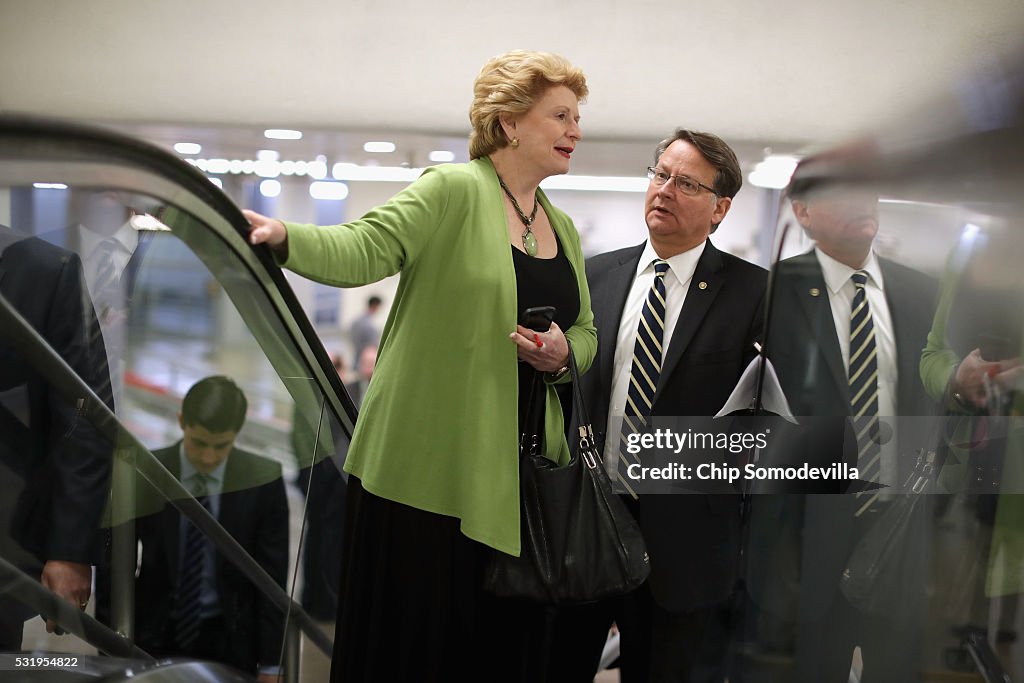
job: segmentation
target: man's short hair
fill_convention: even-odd
[[[382,304],[382,299],[377,296],[370,296],[367,302],[367,307],[372,308],[378,306]]]
[[[657,147],[655,155],[655,164],[674,141],[688,142],[698,149],[702,156],[716,168],[717,172],[712,187],[719,196],[733,198],[742,187],[742,173],[738,159],[735,153],[727,143],[716,135],[679,128],[673,135],[661,141]]]
[[[185,395],[182,405],[182,418],[185,426],[201,426],[212,433],[239,432],[244,422],[247,409],[247,398],[233,380],[225,376],[213,376],[202,379],[192,386]]]

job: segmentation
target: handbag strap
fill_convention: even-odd
[[[579,454],[589,469],[597,469],[601,460],[592,426],[586,407],[580,383],[580,376],[571,343],[567,338],[569,365],[573,387],[573,407],[574,413],[577,417],[579,446]]]

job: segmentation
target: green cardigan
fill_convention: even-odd
[[[360,286],[400,272],[400,283],[383,332],[374,378],[364,399],[344,469],[360,479],[366,491],[426,511],[460,518],[464,535],[513,556],[520,553],[518,466],[518,402],[517,347],[507,336],[515,330],[519,312],[515,275],[502,192],[492,163],[488,158],[427,168],[416,182],[358,220],[339,226],[324,227],[287,223],[289,254],[284,266],[309,279],[341,287]],[[596,353],[597,342],[579,237],[571,220],[539,193],[541,202],[577,276],[580,295],[580,315],[567,333],[582,373],[588,369]],[[549,457],[564,463],[568,458],[561,408],[553,386],[547,389],[546,438]]]

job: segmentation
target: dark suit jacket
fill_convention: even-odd
[[[849,415],[849,389],[824,277],[814,251],[779,262],[773,273],[773,295],[765,349],[777,373],[793,414],[798,417],[845,417]],[[774,540],[762,536],[770,529],[798,536],[783,542],[790,547],[802,548],[799,572],[801,619],[819,619],[832,602],[857,538],[854,532],[854,512],[862,502],[851,495],[813,495],[804,497],[754,497],[753,510],[752,560],[755,564]],[[886,259],[879,259],[895,338],[898,379],[896,409],[900,416],[926,416],[934,414],[934,403],[927,395],[920,379],[919,362],[932,323],[937,286],[935,281],[923,274]],[[918,419],[900,421],[898,432],[898,482],[903,483],[915,464],[917,448],[932,446],[930,422]],[[753,578],[770,573],[770,569],[750,571]]]
[[[282,586],[286,586],[288,555],[288,507],[280,465],[274,461],[234,448],[227,459],[218,521],[259,565]],[[179,570],[180,514],[171,504],[165,504],[159,511],[136,520],[136,532],[143,549],[136,585],[136,642],[142,649],[157,652],[173,651],[174,645],[165,641],[173,608]],[[278,663],[283,634],[284,615],[269,601],[229,562],[217,553],[216,558],[217,586],[225,625],[226,649],[223,660],[245,671],[255,672],[258,666],[272,666]],[[180,477],[179,444],[153,453],[175,477]],[[144,483],[137,489],[140,502],[152,501],[157,494]]]
[[[754,342],[761,334],[766,273],[763,269],[719,250],[708,241],[692,278],[682,310],[665,355],[652,410],[652,416],[712,416],[720,410],[755,353]],[[736,578],[740,533],[740,497],[731,495],[680,494],[676,495],[642,495],[633,507],[651,555],[650,589],[657,603],[671,611],[691,610],[719,602],[732,592]],[[596,430],[603,431],[607,423],[615,349],[623,308],[643,250],[644,244],[588,258],[587,270],[599,343],[597,360],[581,380],[585,402]]]
[[[112,460],[110,445],[89,422],[75,400],[66,400],[0,333],[0,495],[7,510],[0,534],[9,534],[33,555],[33,566],[52,559],[90,564],[95,560],[99,522],[107,498]],[[101,334],[84,285],[81,262],[76,255],[35,238],[24,238],[0,227],[0,295],[13,306],[94,392],[110,405],[109,380]],[[13,559],[25,568],[25,556]]]

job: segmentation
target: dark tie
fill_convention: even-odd
[[[639,463],[639,456],[626,452],[627,437],[644,429],[650,416],[663,358],[663,341],[666,307],[666,290],[664,279],[670,265],[665,261],[656,259],[654,279],[641,313],[631,365],[627,398],[620,435],[619,454],[617,472],[619,481],[631,496],[638,497],[628,482],[627,469],[629,465]]]
[[[185,524],[185,535],[183,555],[180,559],[180,566],[176,600],[177,621],[176,626],[176,640],[179,647],[186,651],[190,650],[198,637],[201,619],[201,599],[202,582],[208,541],[196,526],[186,519]],[[197,501],[209,510],[207,476],[200,474],[194,477],[192,488]]]
[[[849,381],[851,412],[858,448],[857,466],[861,481],[877,481],[881,470],[881,449],[877,439],[878,427],[878,374],[877,351],[872,317],[866,294],[867,272],[858,270],[851,277],[855,287],[855,293],[851,308]],[[877,493],[866,491],[857,494],[860,506],[856,514],[862,515],[877,497]]]

